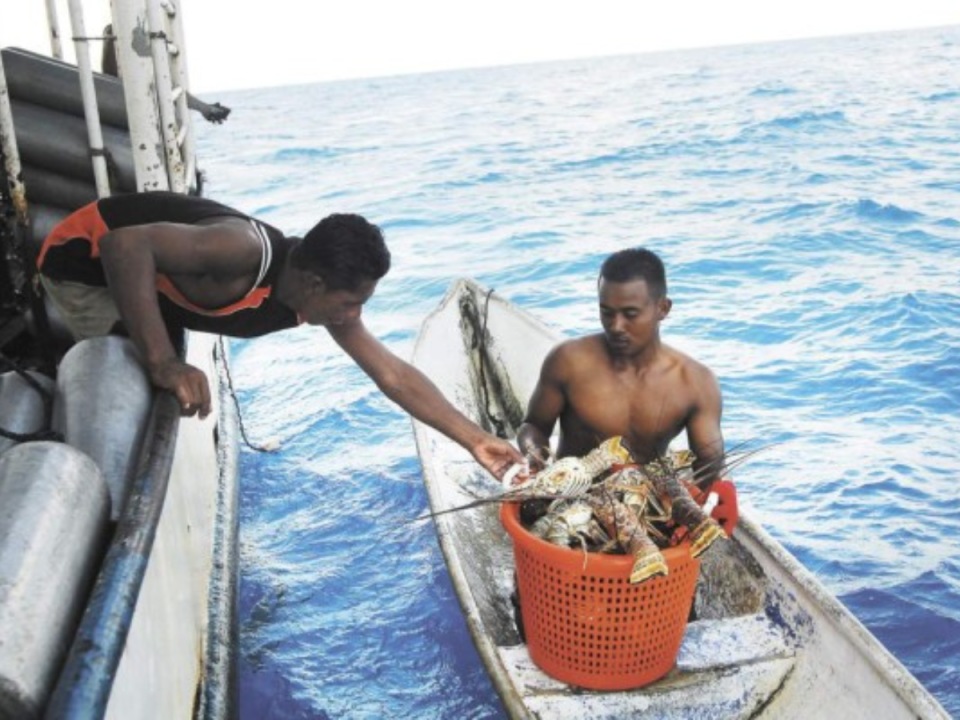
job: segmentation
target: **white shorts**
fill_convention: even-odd
[[[107,335],[116,323],[120,321],[120,316],[108,288],[104,287],[91,286],[76,282],[52,280],[41,273],[39,277],[46,293],[57,310],[62,320],[70,331],[76,341]]]

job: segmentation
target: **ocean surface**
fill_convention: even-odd
[[[200,156],[208,177],[207,194],[298,235],[331,211],[361,212],[384,229],[395,264],[364,313],[367,324],[398,356],[409,357],[421,322],[457,276],[471,275],[572,337],[599,328],[594,283],[601,259],[619,248],[644,244],[665,259],[674,307],[661,332],[664,340],[708,364],[721,379],[727,447],[757,437],[775,445],[735,473],[743,504],[885,644],[954,715],[960,716],[960,70],[960,27],[933,30],[599,59],[236,92],[214,97],[234,109],[225,126],[200,126]],[[280,453],[242,453],[240,666],[241,718],[499,718],[505,714],[471,643],[430,523],[409,523],[428,508],[409,419],[378,392],[321,328],[305,327],[253,341],[232,341],[232,371],[248,432],[256,441],[279,437]]]

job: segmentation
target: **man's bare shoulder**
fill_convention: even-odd
[[[240,245],[261,245],[259,234],[250,220],[234,216],[220,216],[207,218],[193,225],[197,234],[209,241],[217,240],[236,243]]]
[[[703,383],[716,384],[716,377],[712,370],[706,365],[686,353],[671,346],[664,345],[663,348],[679,369],[687,381],[698,384]]]
[[[569,360],[577,360],[586,357],[594,356],[598,354],[604,353],[603,338],[602,334],[595,334],[564,340],[553,348],[550,352],[550,356],[560,359]]]
[[[259,267],[262,259],[263,249],[261,238],[249,220],[236,217],[222,217],[200,227],[202,235],[198,241],[206,252],[214,267],[222,273],[231,274],[243,274]]]
[[[568,375],[586,366],[595,366],[601,362],[606,362],[606,355],[603,343],[603,335],[596,334],[571,339],[563,341],[550,350],[544,362],[544,372],[553,375]]]

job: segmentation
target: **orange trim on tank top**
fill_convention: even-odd
[[[77,238],[87,240],[91,246],[91,258],[98,258],[100,254],[99,247],[100,240],[110,229],[105,223],[99,212],[98,201],[94,201],[72,213],[54,227],[45,239],[37,259],[37,269],[41,268],[48,250],[52,247],[59,246]]]
[[[260,307],[271,294],[271,287],[256,287],[245,296],[236,302],[221,308],[213,309],[202,308],[189,301],[173,284],[167,275],[158,274],[156,281],[158,291],[183,308],[202,315],[213,317],[226,316],[242,310]]]

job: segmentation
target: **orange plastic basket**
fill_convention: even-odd
[[[699,561],[690,557],[688,544],[662,550],[669,571],[667,577],[655,577],[634,586],[628,580],[633,561],[629,556],[588,553],[552,545],[532,535],[520,524],[518,503],[504,503],[501,507],[501,521],[513,541],[522,619],[530,657],[545,673],[564,682],[591,690],[621,690],[637,688],[661,678],[674,667],[689,615],[699,571]]]

